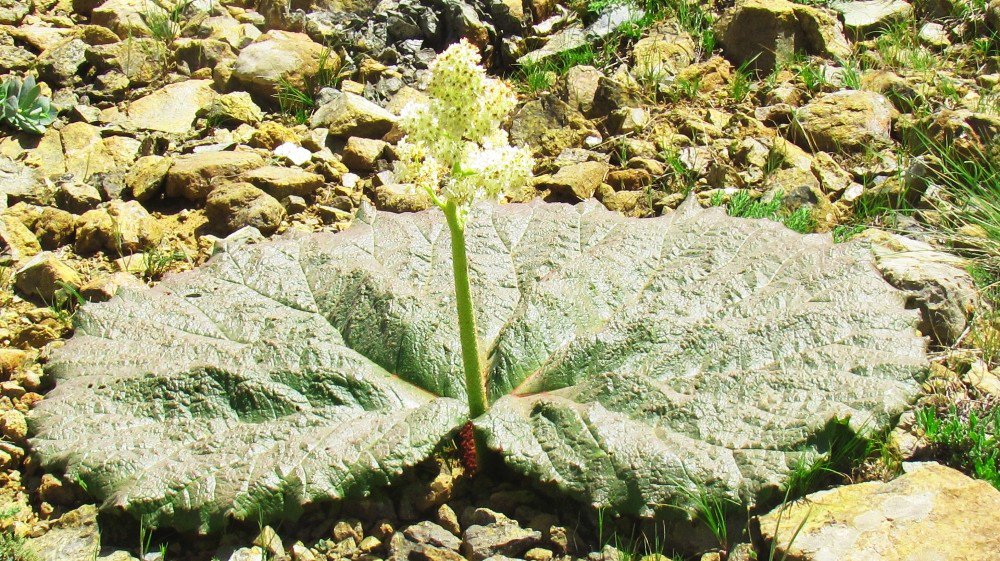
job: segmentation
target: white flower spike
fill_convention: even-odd
[[[516,105],[516,96],[510,87],[498,79],[490,78],[479,64],[481,59],[476,48],[463,39],[440,54],[430,66],[432,77],[427,91],[429,103],[409,103],[402,112],[400,124],[407,136],[398,144],[399,161],[394,165],[397,180],[427,191],[437,205],[444,208],[449,201],[465,209],[475,200],[495,200],[506,194],[512,194],[525,185],[530,177],[534,163],[529,150],[510,146],[507,135],[499,126]]]

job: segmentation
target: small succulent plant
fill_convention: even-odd
[[[23,131],[40,134],[44,132],[46,126],[52,123],[55,119],[55,113],[48,98],[40,95],[41,89],[36,83],[33,76],[27,75],[23,81],[12,77],[0,83],[0,119]]]

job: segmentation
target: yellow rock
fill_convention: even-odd
[[[936,463],[904,464],[908,472],[891,482],[867,482],[815,493],[782,509],[778,508],[760,519],[761,532],[768,542],[777,541],[776,557],[796,561],[871,561],[984,561],[997,558],[1000,546],[1000,492],[984,481],[974,480],[955,470]]]

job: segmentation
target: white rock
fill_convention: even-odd
[[[311,152],[307,149],[300,146],[294,143],[287,142],[274,149],[273,153],[277,156],[285,158],[295,165],[300,166],[310,161],[312,157]]]
[[[357,186],[361,179],[359,175],[349,172],[343,175],[341,179],[343,186],[349,189],[353,189]]]

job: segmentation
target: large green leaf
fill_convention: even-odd
[[[873,267],[866,248],[833,244],[827,236],[802,236],[770,221],[737,219],[687,203],[674,214],[654,219],[628,219],[596,205],[536,204],[475,207],[466,226],[471,277],[493,408],[475,423],[485,440],[514,469],[582,500],[645,515],[662,506],[689,507],[695,488],[750,500],[782,483],[796,459],[818,453],[814,439],[839,418],[872,428],[884,426],[917,391],[916,379],[925,368],[924,341],[915,330],[916,316]],[[233,245],[200,269],[169,278],[153,289],[123,294],[107,303],[83,307],[76,336],[52,356],[48,368],[59,384],[32,414],[33,446],[45,466],[80,478],[95,496],[157,524],[211,531],[229,516],[244,519],[292,517],[308,502],[362,495],[425,458],[466,420],[465,392],[452,286],[448,229],[439,211],[402,215],[365,211],[347,231]]]

